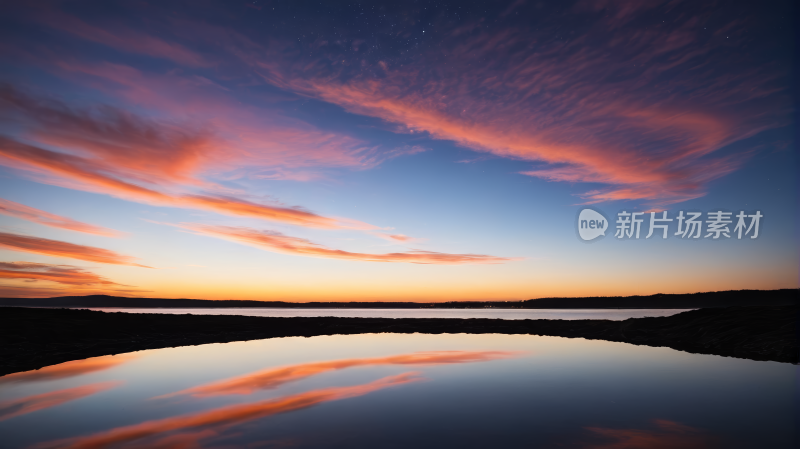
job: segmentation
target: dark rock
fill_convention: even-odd
[[[368,318],[338,318],[334,317],[284,318],[217,315],[114,313],[76,309],[51,309],[8,307],[0,308],[0,375],[29,370],[77,359],[148,349],[282,337],[372,333],[480,333],[524,334],[607,340],[656,347],[662,346],[689,352],[797,364],[799,355],[797,330],[798,306],[704,308],[666,317],[628,319],[624,321],[594,320],[543,320]]]

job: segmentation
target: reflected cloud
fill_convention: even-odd
[[[197,413],[147,422],[118,428],[88,436],[46,443],[34,447],[41,448],[99,449],[155,437],[163,437],[155,441],[149,441],[146,447],[190,447],[199,440],[215,436],[221,432],[234,426],[273,415],[306,409],[327,402],[360,396],[386,388],[425,380],[416,373],[411,372],[387,377],[370,383],[348,387],[337,387],[321,389],[248,404],[228,406]],[[172,432],[185,432],[181,435],[163,435]],[[172,442],[174,445],[165,444]]]
[[[190,230],[198,234],[232,241],[278,253],[285,254],[324,258],[378,262],[451,265],[460,264],[494,264],[522,260],[522,258],[505,257],[477,254],[456,254],[417,250],[402,252],[378,254],[359,253],[329,248],[302,238],[288,236],[276,231],[261,230],[245,227],[219,226],[190,223],[186,223],[175,226]]]
[[[8,200],[0,198],[0,213],[40,224],[47,226],[59,228],[91,234],[112,237],[117,237],[123,234],[118,231],[77,221],[69,218],[49,213],[41,210]]]
[[[0,421],[8,419],[40,410],[57,406],[67,402],[82,398],[120,385],[122,382],[103,382],[45,393],[2,402],[0,402]]]
[[[89,246],[42,238],[4,232],[0,232],[0,247],[9,250],[58,257],[62,257],[107,264],[126,265],[147,268],[151,268],[134,262],[136,258],[105,249]]]
[[[687,449],[708,449],[718,447],[719,439],[701,430],[668,420],[654,419],[653,424],[658,428],[654,430],[632,429],[617,429],[597,427],[590,427],[584,428],[599,439],[607,441],[599,443],[591,443],[581,447],[588,449],[672,449],[676,448]]]
[[[234,394],[247,395],[260,390],[272,389],[284,384],[304,379],[322,373],[363,366],[398,365],[431,365],[473,363],[518,357],[524,352],[506,351],[432,351],[373,358],[349,359],[295,365],[269,369],[230,379],[199,386],[162,396],[157,398],[164,398],[182,395],[190,395],[196,397],[203,397]]]
[[[0,378],[0,384],[9,383],[35,382],[56,380],[88,374],[109,369],[138,358],[137,354],[120,354],[113,356],[105,356],[67,362],[42,368],[37,370],[10,374]]]

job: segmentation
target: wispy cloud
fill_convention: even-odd
[[[282,135],[288,139],[273,162],[280,165],[282,159],[323,157],[319,162],[325,164],[325,157],[313,151],[297,152],[298,139],[308,141],[299,148],[317,146],[317,151],[336,153],[333,149],[344,145],[347,138],[334,135],[319,135],[316,141],[313,134],[302,130],[284,129],[270,133],[260,130],[234,130],[240,139],[252,140],[253,151],[231,146],[230,142],[200,127],[150,120],[111,106],[100,106],[92,110],[76,110],[54,100],[35,99],[8,85],[0,88],[0,109],[14,114],[28,129],[28,137],[41,144],[59,148],[57,152],[7,136],[0,136],[0,164],[37,173],[39,181],[106,194],[154,205],[208,210],[228,215],[243,216],[319,228],[375,229],[374,226],[351,219],[324,217],[298,207],[261,204],[216,191],[225,190],[201,178],[201,173],[222,167],[234,170],[239,166],[265,166],[262,155],[252,158]]]
[[[151,293],[153,291],[136,288],[123,288],[111,286],[104,287],[95,285],[85,286],[68,285],[51,287],[46,287],[40,286],[32,287],[16,285],[0,285],[0,297],[9,298],[36,298],[66,296],[101,295],[107,295],[133,297],[137,297],[147,293]]]
[[[180,224],[175,226],[192,231],[196,234],[219,238],[245,244],[277,253],[314,257],[360,261],[379,262],[399,262],[419,264],[439,264],[444,265],[467,264],[495,264],[521,260],[520,258],[504,257],[476,254],[453,254],[416,250],[412,251],[378,254],[374,254],[351,252],[329,248],[302,238],[288,236],[276,231],[258,230],[246,227],[220,226],[197,224]]]
[[[169,42],[142,31],[133,29],[122,23],[116,23],[109,27],[100,28],[84,21],[72,15],[61,12],[54,8],[48,8],[37,11],[36,16],[37,20],[54,28],[92,42],[129,52],[169,60],[185,66],[198,67],[209,66],[213,64],[200,54],[174,42]]]
[[[45,409],[50,408],[113,388],[122,383],[114,381],[97,383],[71,388],[59,390],[51,392],[0,402],[0,421],[9,419],[26,414]]]
[[[135,258],[121,254],[105,249],[43,238],[0,232],[0,248],[16,251],[82,260],[107,264],[126,265],[148,268],[149,267],[135,263]]]
[[[416,238],[407,236],[403,234],[396,234],[378,233],[373,234],[392,243],[408,243],[417,242],[423,240]]]
[[[408,132],[419,132],[479,151],[513,159],[544,162],[549,167],[523,172],[546,180],[605,184],[602,188],[583,194],[586,203],[630,199],[665,205],[703,196],[709,182],[738,169],[748,158],[746,151],[720,158],[715,152],[762,131],[789,123],[790,103],[785,88],[788,73],[784,68],[759,64],[748,55],[733,51],[747,33],[734,33],[722,39],[703,29],[711,10],[662,2],[648,2],[646,7],[630,6],[628,2],[585,2],[535,29],[510,24],[492,26],[479,22],[454,27],[438,23],[436,35],[425,38],[432,45],[398,61],[367,62],[364,55],[348,52],[344,46],[331,44],[308,50],[308,56],[291,59],[281,56],[302,46],[293,42],[272,42],[258,51],[243,51],[238,54],[270,84],[345,107],[350,112],[381,118]],[[577,20],[583,14],[595,13],[600,7],[612,11],[565,39],[557,24]],[[668,19],[657,25],[630,19],[660,7]],[[734,22],[718,27],[727,30],[746,27],[744,23]]]
[[[81,268],[69,265],[56,265],[27,262],[0,262],[0,279],[24,279],[42,281],[49,281],[72,286],[115,286],[120,285],[94,273]]]
[[[242,395],[251,394],[260,390],[276,388],[284,384],[300,380],[323,373],[356,367],[388,365],[414,365],[425,366],[447,364],[476,363],[518,357],[524,353],[511,351],[429,351],[383,357],[339,360],[301,364],[269,369],[230,379],[191,388],[159,397],[164,398],[185,395],[200,397],[237,394]]]
[[[115,237],[122,235],[119,231],[114,230],[81,222],[65,217],[49,213],[41,210],[8,200],[0,198],[0,213],[11,216],[48,226],[97,235]]]

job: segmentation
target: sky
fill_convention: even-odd
[[[621,0],[448,2],[194,1],[33,1],[4,6],[0,32],[0,297],[41,297],[95,294],[141,297],[307,301],[390,301],[521,300],[540,297],[632,295],[749,289],[798,288],[798,170],[791,86],[793,45],[791,2]],[[605,234],[587,242],[580,237],[577,216],[588,207],[607,220]],[[700,236],[678,232],[691,211],[701,223]],[[633,212],[642,220],[640,234],[616,229]],[[713,224],[720,210],[730,223]]]

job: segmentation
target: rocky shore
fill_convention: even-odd
[[[797,364],[799,355],[797,322],[800,309],[796,306],[751,306],[699,309],[667,317],[639,318],[622,321],[596,320],[409,319],[320,317],[314,318],[282,318],[218,315],[111,313],[78,309],[52,309],[9,307],[0,307],[0,375],[30,370],[78,359],[150,349],[282,337],[374,333],[479,334],[486,333],[538,335],[606,340],[658,347],[662,346],[688,352]]]

